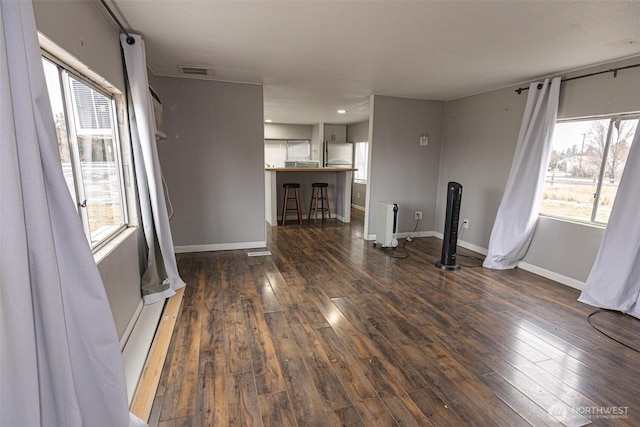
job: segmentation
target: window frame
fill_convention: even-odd
[[[542,217],[571,222],[603,228],[607,226],[608,222],[598,221],[597,218],[599,205],[602,193],[603,183],[606,174],[607,162],[612,141],[614,123],[618,120],[640,120],[640,112],[627,112],[623,113],[619,113],[603,115],[558,119],[555,125],[566,123],[571,123],[588,121],[609,120],[606,136],[605,146],[600,161],[600,167],[598,171],[596,186],[593,202],[591,205],[590,219],[588,220],[572,217],[552,214],[539,211],[538,215]],[[552,160],[551,157],[547,165],[547,171]],[[543,186],[543,193],[545,187]]]
[[[99,82],[84,75],[73,66],[45,49],[41,49],[41,57],[57,67],[63,105],[65,125],[69,142],[70,160],[73,178],[74,193],[76,208],[88,242],[94,254],[131,226],[131,219],[130,204],[132,200],[127,187],[129,180],[127,174],[128,168],[124,160],[121,132],[126,131],[118,117],[126,117],[126,107],[122,98],[107,86],[102,86]],[[75,105],[70,82],[70,78],[75,79],[109,100],[114,163],[116,164],[116,168],[121,207],[122,223],[118,225],[113,225],[101,231],[95,230],[92,235],[90,230],[88,209],[86,207],[85,181],[83,174],[78,143],[78,135],[76,127],[80,120],[76,116]]]
[[[293,161],[299,161],[303,162],[312,161],[312,147],[310,139],[289,139],[269,138],[264,140],[264,158],[266,167],[286,167],[286,162]],[[294,159],[290,158],[290,154],[292,147],[291,143],[296,144],[305,143],[307,153],[304,159]],[[278,150],[285,155],[283,156],[278,156],[278,159],[274,160],[273,157],[267,158],[267,156],[269,149],[266,147],[272,147],[274,146],[278,146]],[[269,161],[273,162],[277,163],[269,163]],[[282,160],[282,164],[278,163]]]
[[[359,170],[354,172],[354,176],[353,181],[359,184],[368,184],[368,167],[369,145],[370,147],[369,141],[358,141],[354,142],[354,146],[353,155],[354,156],[353,163],[353,167]],[[365,179],[355,178],[360,170],[357,166],[356,161],[357,158],[358,144],[365,144],[366,149],[365,158],[365,166],[364,173]]]

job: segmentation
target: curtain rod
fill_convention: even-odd
[[[640,67],[640,63],[632,65],[605,70],[574,77],[562,79],[561,82],[563,83],[568,81],[580,79],[597,75],[608,73],[612,73],[615,75],[612,77],[616,78],[618,71],[638,67]],[[520,94],[524,91],[529,89],[529,87],[521,87],[515,90],[516,93]],[[537,89],[541,89],[542,85],[543,84],[539,84]]]
[[[107,4],[105,0],[100,0],[100,2],[104,9],[107,11],[111,18],[114,22],[119,28],[122,33],[126,34],[127,37],[126,40],[129,45],[131,45],[135,44],[135,40],[125,28],[111,9]]]

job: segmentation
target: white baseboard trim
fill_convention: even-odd
[[[165,299],[156,303],[143,306],[131,333],[122,352],[122,356],[125,374],[125,379],[129,403],[131,404],[137,385],[142,373],[146,359],[154,337],[164,306]]]
[[[397,233],[397,237],[400,238],[405,238],[410,236],[413,238],[430,237],[434,237],[434,232],[432,231],[418,231],[414,232],[407,232]]]
[[[234,250],[243,249],[247,249],[262,248],[266,247],[266,241],[257,241],[253,242],[242,242],[234,243],[212,244],[197,245],[177,246],[174,249],[176,253],[208,252],[213,251]]]
[[[365,207],[359,205],[353,204],[351,204],[351,207],[357,210],[361,211],[365,211]]]
[[[572,288],[580,290],[584,290],[584,282],[578,280],[537,266],[526,262],[520,261],[517,267],[522,269]],[[487,255],[488,251],[487,249],[461,240],[458,241],[458,245],[465,248],[484,255]],[[434,236],[442,240],[443,238],[443,233],[434,233]]]
[[[474,244],[467,242],[463,240],[458,240],[458,246],[460,246],[478,253],[485,255],[487,255],[488,252],[486,248],[478,246]],[[443,233],[439,232],[434,232],[433,236],[441,240],[443,240]]]
[[[486,256],[487,255],[488,251],[487,249],[470,243],[465,241],[458,241],[458,245],[465,248],[481,254]]]
[[[518,268],[522,269],[546,278],[578,290],[583,290],[585,283],[567,276],[562,275],[558,273],[521,261],[518,264]]]

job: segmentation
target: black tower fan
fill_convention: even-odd
[[[441,260],[435,264],[437,267],[447,270],[457,270],[461,268],[456,262],[457,240],[460,208],[461,204],[462,186],[458,183],[449,181],[448,185],[447,196],[446,215]]]

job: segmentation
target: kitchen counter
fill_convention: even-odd
[[[333,167],[317,168],[304,168],[265,168],[265,207],[267,223],[273,226],[278,225],[278,215],[282,212],[284,192],[282,184],[286,182],[295,182],[300,184],[299,194],[303,217],[307,219],[311,195],[311,183],[316,182],[325,182],[329,184],[328,194],[332,217],[346,223],[350,222],[352,178],[355,168],[337,168]]]

